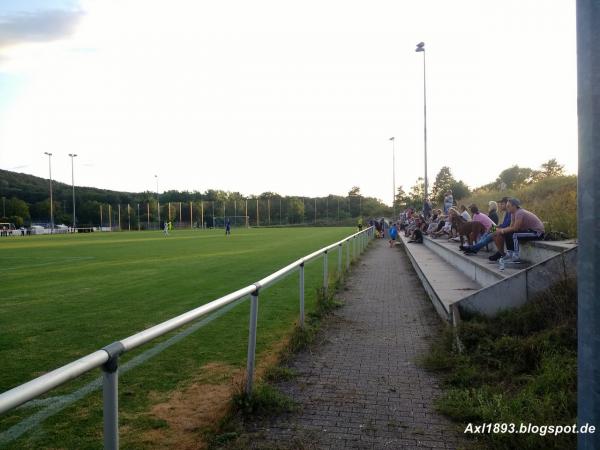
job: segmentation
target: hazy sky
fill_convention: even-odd
[[[550,158],[556,158],[575,174],[577,158],[575,2],[570,0],[376,1],[305,1],[95,0],[1,0],[0,5],[0,168],[48,177],[48,158],[43,152],[52,152],[53,179],[71,183],[70,153],[75,153],[75,184],[130,191],[156,190],[154,174],[159,176],[159,191],[220,189],[259,194],[264,191],[306,195],[345,194],[354,185],[361,186],[362,193],[392,202],[392,144],[388,138],[396,136],[396,184],[408,189],[423,172],[423,54],[414,52],[416,42],[426,42],[429,177],[431,183],[441,167],[448,164],[455,175],[472,187],[493,181],[501,170],[515,164],[536,168]]]

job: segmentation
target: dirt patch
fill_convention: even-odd
[[[167,426],[146,431],[136,440],[144,445],[154,449],[202,450],[207,447],[203,437],[204,431],[216,428],[221,419],[227,414],[230,400],[235,391],[244,385],[245,369],[219,363],[209,363],[201,368],[200,373],[191,384],[180,390],[172,392],[165,401],[164,394],[150,393],[150,399],[155,398],[155,403],[150,412],[152,417],[166,422]],[[264,352],[258,357],[255,378],[261,378],[268,367],[278,364],[281,352],[289,345],[287,339],[282,339],[268,351]]]
[[[228,408],[228,401],[232,396],[234,388],[242,377],[243,371],[228,365],[219,363],[211,363],[202,367],[198,376],[191,384],[180,390],[172,392],[166,400],[155,404],[149,412],[153,417],[164,421],[168,426],[146,431],[140,436],[139,440],[150,447],[160,449],[175,448],[183,450],[193,450],[207,448],[203,439],[202,432],[207,429],[213,428],[226,413]],[[149,395],[156,398],[165,397],[155,394]]]

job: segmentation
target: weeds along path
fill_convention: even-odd
[[[243,436],[256,448],[437,448],[454,449],[462,446],[461,434],[454,425],[434,411],[434,401],[441,393],[436,378],[417,365],[416,360],[427,352],[431,341],[441,330],[442,325],[404,253],[397,248],[390,249],[386,240],[376,240],[351,272],[339,297],[344,303],[322,329],[314,347],[293,357],[290,367],[299,374],[294,380],[278,383],[277,387],[299,404],[299,411],[247,424],[248,436]]]

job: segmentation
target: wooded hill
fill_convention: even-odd
[[[244,223],[240,216],[248,215],[250,225],[323,224],[356,224],[356,218],[389,216],[392,209],[378,199],[361,196],[359,187],[354,186],[346,196],[329,195],[325,197],[284,196],[271,192],[265,192],[259,195],[244,196],[240,193],[210,189],[206,191],[167,191],[159,194],[161,222],[168,218],[172,222],[198,225],[202,216],[206,226],[213,226],[213,217],[221,220],[238,215],[238,220],[231,219],[233,223]],[[95,226],[102,225],[118,226],[119,210],[121,218],[121,228],[126,228],[133,224],[132,229],[151,227],[158,227],[157,194],[149,191],[137,193],[113,191],[89,187],[75,186],[77,226]],[[11,222],[18,226],[34,223],[50,223],[49,179],[0,169],[0,194],[2,222]],[[53,181],[54,224],[72,224],[72,185]]]

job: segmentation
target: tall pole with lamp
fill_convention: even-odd
[[[392,141],[392,146],[393,166],[392,164],[393,170],[393,195],[392,199],[393,213],[393,219],[394,221],[396,217],[395,198],[396,194],[395,175],[395,137],[388,138],[390,139],[388,140]]]
[[[156,183],[157,201],[157,207],[158,223],[158,227],[160,230],[160,211],[159,192],[158,181],[158,177],[159,176],[155,175]]]
[[[72,224],[73,232],[75,232],[76,224],[76,205],[75,201],[74,180],[74,158],[78,156],[78,155],[73,153],[69,153],[69,157],[71,158],[72,174],[72,193],[73,209],[73,213]]]
[[[48,156],[49,160],[49,176],[50,198],[50,210],[51,234],[53,233],[54,227],[53,205],[53,198],[52,185],[51,164],[51,159],[52,153],[46,152],[43,153]]]
[[[427,126],[426,103],[426,68],[425,47],[425,43],[423,42],[418,43],[415,52],[423,52],[423,82],[424,104],[424,202],[428,197],[428,186],[427,163]]]

